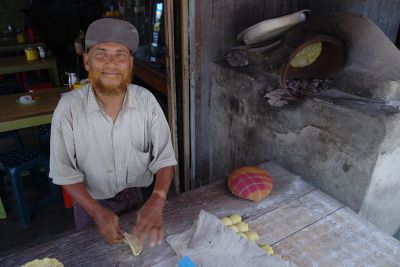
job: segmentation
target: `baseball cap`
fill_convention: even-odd
[[[87,30],[85,40],[85,48],[86,52],[94,45],[104,42],[113,42],[120,43],[126,46],[134,53],[138,47],[139,40],[139,36],[136,27],[127,21],[118,19],[110,18],[104,18],[95,21],[90,24]]]

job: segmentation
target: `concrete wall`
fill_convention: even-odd
[[[315,98],[308,99],[301,104],[278,108],[270,106],[262,96],[276,86],[277,76],[252,70],[234,70],[222,64],[217,65],[211,88],[210,116],[211,132],[210,144],[212,148],[211,157],[211,176],[215,179],[224,179],[233,169],[247,165],[255,165],[271,157],[293,172],[298,174],[365,217],[390,234],[395,234],[400,225],[400,213],[397,208],[399,204],[400,174],[400,142],[397,137],[400,133],[400,117],[399,110],[382,104],[341,100],[331,102]]]

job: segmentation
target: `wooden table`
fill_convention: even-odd
[[[27,93],[0,96],[0,132],[2,132],[46,124],[51,122],[52,115],[62,93],[69,91],[69,88],[53,88],[51,89],[42,90],[35,92],[39,95],[40,99],[37,103],[25,105],[16,103],[17,98]]]
[[[58,70],[56,58],[52,57],[44,59],[40,59],[32,61],[28,61],[25,56],[18,56],[14,57],[0,57],[0,75],[3,74],[17,73],[21,72],[39,70],[47,69],[49,71],[49,75],[51,79],[54,86],[59,87],[61,86]]]
[[[5,52],[11,52],[22,51],[29,47],[33,47],[36,48],[39,46],[45,46],[45,44],[43,43],[27,43],[25,44],[14,44],[4,45],[0,45],[0,53]]]
[[[188,192],[168,201],[165,212],[165,235],[181,233],[191,227],[201,208],[219,217],[236,213],[241,214],[249,224],[250,229],[257,231],[262,239],[258,241],[271,244],[276,253],[300,266],[400,266],[400,242],[392,237],[382,232],[348,208],[273,162],[266,162],[260,166],[269,171],[275,180],[274,189],[269,197],[257,203],[240,199],[229,193],[224,182],[202,187],[196,190]],[[173,260],[177,256],[166,242],[154,248],[145,248],[140,257],[132,256],[131,251],[126,244],[109,245],[100,237],[95,227],[90,227],[80,233],[70,232],[54,240],[24,249],[17,249],[6,256],[0,258],[0,266],[17,266],[37,258],[55,257],[68,266],[148,266]],[[121,217],[121,224],[124,230],[132,229],[135,213],[130,213]]]

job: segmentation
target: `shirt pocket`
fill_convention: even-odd
[[[138,150],[134,144],[131,144],[131,149],[129,158],[127,164],[128,162],[128,175],[127,180],[128,178],[128,184],[135,184],[135,182],[139,179],[144,178],[149,171],[149,167],[151,160],[151,155],[150,151],[144,152]]]

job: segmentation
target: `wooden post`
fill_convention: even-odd
[[[184,187],[186,192],[191,189],[191,181],[190,177],[191,173],[190,140],[190,106],[189,108],[190,99],[189,74],[190,76],[189,67],[189,43],[188,31],[189,33],[188,24],[188,0],[180,0],[180,4],[181,42],[182,76],[182,96],[183,138],[183,150],[184,172],[184,180],[185,182]]]
[[[174,33],[174,21],[173,0],[164,0],[165,10],[164,16],[165,28],[165,34],[167,50],[166,62],[167,64],[167,78],[168,116],[169,126],[170,124],[172,142],[177,160],[179,163],[177,123],[176,92],[175,68]],[[178,195],[180,192],[179,166],[176,166],[174,178],[175,191]]]

